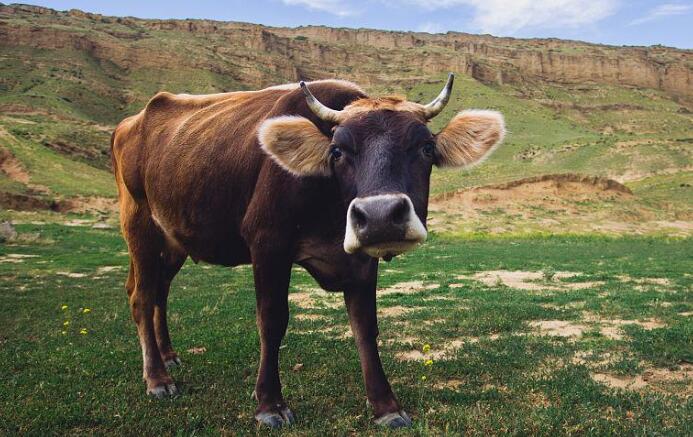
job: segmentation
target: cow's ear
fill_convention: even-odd
[[[330,140],[308,119],[298,116],[281,116],[268,119],[262,123],[257,134],[263,150],[271,156],[281,167],[298,176],[319,175],[326,176],[330,174],[329,158]]]
[[[505,125],[503,116],[499,112],[483,110],[467,110],[457,114],[436,137],[436,149],[438,157],[438,165],[442,167],[470,167],[481,162],[489,156],[503,140],[505,133]]]

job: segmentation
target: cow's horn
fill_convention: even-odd
[[[426,119],[430,119],[434,117],[440,113],[444,108],[447,104],[451,95],[452,88],[454,80],[454,73],[449,73],[446,85],[437,97],[431,102],[423,107]]]
[[[342,117],[342,112],[337,110],[332,109],[326,106],[316,99],[314,95],[310,91],[304,81],[300,81],[300,86],[306,98],[306,102],[313,113],[322,120],[339,123]]]

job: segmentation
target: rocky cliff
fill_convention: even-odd
[[[691,73],[693,69],[693,51],[661,47],[617,47],[551,39],[516,39],[448,32],[440,35],[360,29],[339,29],[323,27],[275,28],[243,23],[202,20],[148,20],[110,17],[74,10],[62,12],[40,7],[21,5],[2,5],[0,9],[0,47],[27,47],[37,49],[68,49],[83,52],[99,62],[108,62],[125,71],[140,69],[201,69],[230,78],[241,86],[254,87],[290,80],[335,76],[356,80],[366,86],[383,85],[419,80],[447,71],[464,73],[486,83],[520,84],[525,82],[572,83],[595,83],[656,89],[686,99],[693,96]]]

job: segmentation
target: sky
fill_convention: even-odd
[[[80,0],[19,0],[20,2],[45,6],[60,10],[75,8],[109,15],[148,18],[203,18],[227,21],[241,21],[277,26],[324,25],[335,27],[366,28],[442,33],[452,31],[524,38],[553,37],[616,45],[663,45],[689,49],[693,48],[693,0],[443,0],[169,0],[130,0],[108,1]]]

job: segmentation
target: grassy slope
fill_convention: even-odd
[[[227,43],[214,34],[195,34],[146,28],[138,24],[106,23],[67,17],[56,19],[39,16],[8,17],[9,22],[30,26],[46,26],[76,34],[98,35],[105,44],[120,44],[134,53],[149,52],[151,56],[170,57],[183,52],[199,65],[211,64],[216,67],[162,69],[133,67],[126,70],[88,51],[63,48],[51,50],[12,46],[0,46],[0,89],[0,106],[17,112],[16,118],[27,118],[23,111],[39,111],[38,115],[27,116],[36,123],[31,128],[7,117],[0,119],[0,124],[22,144],[25,153],[18,157],[23,163],[27,154],[61,162],[54,165],[28,160],[25,164],[31,173],[41,171],[36,177],[58,196],[88,195],[92,194],[113,195],[106,187],[110,179],[106,172],[93,172],[80,166],[74,173],[91,174],[65,186],[58,183],[68,167],[57,153],[44,153],[46,143],[62,142],[71,146],[71,152],[61,152],[65,157],[101,169],[107,168],[108,130],[124,117],[137,112],[151,95],[162,89],[178,92],[205,93],[244,88],[235,78],[255,59],[251,50],[236,46],[229,52],[219,49]],[[457,110],[470,107],[498,109],[505,114],[510,133],[505,146],[486,164],[469,172],[450,170],[436,172],[432,192],[439,193],[467,186],[505,181],[540,173],[578,172],[616,177],[625,175],[648,176],[690,168],[692,119],[685,102],[678,103],[661,92],[601,85],[528,84],[515,86],[488,86],[468,77],[458,76],[454,97],[447,110],[432,123],[434,130],[440,129]],[[399,88],[414,100],[425,101],[438,94],[440,83],[423,83],[412,88]],[[263,63],[272,61],[271,54],[270,58],[255,62],[265,77],[276,77],[277,83],[289,80],[278,71],[269,71]],[[362,50],[376,62],[378,53],[364,46],[344,46],[343,50]],[[627,147],[616,147],[620,141],[649,141]],[[405,78],[416,71],[392,73],[407,83],[413,83]],[[374,84],[373,91],[384,90],[385,84]],[[375,65],[363,65],[364,70],[372,70]],[[389,82],[388,87],[397,89],[396,82]],[[6,148],[9,139],[0,138]],[[424,50],[444,50],[435,46]]]
[[[633,392],[610,389],[591,380],[590,371],[625,376],[642,374],[649,366],[674,369],[691,359],[693,321],[679,314],[691,310],[691,248],[689,240],[568,238],[543,239],[482,239],[465,241],[433,239],[419,251],[382,266],[381,281],[383,288],[402,281],[420,280],[440,287],[431,291],[380,296],[379,306],[413,308],[409,314],[381,319],[384,362],[398,396],[415,419],[415,428],[408,434],[486,434],[504,431],[523,434],[589,433],[600,434],[656,433],[690,435],[691,401],[676,395],[690,389],[685,381]],[[175,282],[169,309],[173,340],[185,365],[172,373],[183,389],[183,397],[158,402],[146,398],[140,378],[140,354],[123,287],[127,263],[124,244],[116,231],[54,225],[21,225],[18,229],[34,241],[0,247],[0,258],[10,253],[38,256],[19,263],[0,263],[0,392],[0,433],[36,433],[48,429],[58,433],[178,433],[252,433],[255,428],[250,397],[256,372],[257,346],[251,273],[249,268],[226,269],[188,263]],[[349,328],[340,298],[318,291],[316,307],[308,309],[292,304],[292,320],[282,353],[281,366],[286,398],[300,419],[288,435],[363,432],[375,433],[365,402],[354,342],[339,336]],[[456,275],[496,269],[544,271],[569,270],[583,273],[579,279],[604,281],[603,285],[585,290],[528,292],[456,279]],[[605,319],[658,319],[667,325],[648,332],[636,326],[625,328],[622,340],[602,336],[597,326],[583,318],[586,313]],[[528,323],[540,320],[561,320],[592,325],[580,338],[538,337]],[[448,359],[436,359],[429,368],[420,361],[398,362],[394,356],[430,344],[434,353],[454,340],[463,340],[461,348]],[[637,278],[668,278],[669,285],[652,284],[639,291],[618,277],[625,274]],[[316,286],[304,271],[294,270],[292,294]],[[185,352],[194,347],[206,347],[204,355]],[[316,320],[296,318],[299,313],[324,317]],[[117,266],[117,270],[96,272],[101,266]],[[575,363],[575,354],[584,355],[585,363]],[[63,276],[69,272],[85,274],[77,278]],[[303,363],[302,371],[291,371],[296,363]],[[458,382],[454,389],[444,387],[451,381]],[[461,289],[448,285],[463,282]]]
[[[618,178],[630,172],[654,175],[665,170],[679,171],[689,167],[693,161],[691,131],[693,123],[690,115],[679,113],[680,106],[661,94],[650,90],[620,89],[600,85],[576,95],[556,86],[521,89],[488,86],[466,77],[457,79],[454,95],[444,112],[431,124],[434,131],[442,128],[457,111],[468,108],[494,109],[504,113],[509,134],[503,147],[483,165],[468,172],[453,170],[438,171],[434,178],[433,193],[447,192],[461,187],[503,182],[529,176],[550,173],[573,172]],[[408,91],[409,99],[424,102],[439,91],[439,84],[426,84],[417,86]],[[611,105],[628,105],[642,109],[623,111],[616,109]],[[521,93],[530,91],[535,94],[534,100],[520,97]],[[571,109],[575,104],[578,108],[588,102],[594,108],[579,110]],[[566,105],[568,109],[543,105],[547,100],[554,105]],[[618,147],[623,142],[637,144]],[[684,172],[682,179],[690,181]]]

